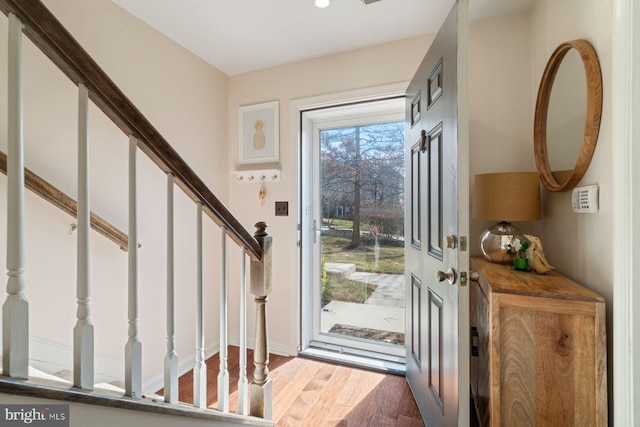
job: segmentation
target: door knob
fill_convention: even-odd
[[[455,284],[457,276],[455,270],[451,268],[449,268],[446,273],[442,271],[437,271],[435,274],[436,279],[438,282],[442,282],[446,280],[452,285]]]

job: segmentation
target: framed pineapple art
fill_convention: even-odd
[[[265,103],[240,107],[239,110],[239,164],[265,163],[279,162],[279,101]]]

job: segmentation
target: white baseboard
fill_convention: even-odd
[[[146,380],[143,378],[143,391],[148,394],[152,394],[163,388],[164,388],[164,372],[162,371]],[[193,369],[195,365],[195,350],[194,353],[188,356],[184,356],[178,355],[178,378]],[[219,342],[217,342],[212,343],[205,347],[205,360],[219,352]],[[164,354],[163,359],[164,361]]]
[[[287,344],[273,343],[269,343],[269,352],[274,354],[287,357],[292,356],[290,346]],[[239,347],[240,341],[239,336],[229,336],[229,345],[235,346]],[[247,338],[247,348],[252,349],[254,348],[254,338]]]
[[[30,335],[30,365],[48,374],[53,374],[65,370],[73,370],[73,347]],[[109,383],[115,381],[123,381],[124,373],[124,360],[97,354],[95,354],[95,383]],[[143,391],[148,394],[152,394],[164,387],[164,372],[161,371],[142,380]],[[185,356],[179,355],[178,375],[181,376],[193,369],[195,362],[195,353]],[[290,356],[289,345],[274,343],[270,343],[269,348],[270,353],[285,356]],[[205,360],[219,352],[219,341],[208,344],[205,350]],[[229,336],[229,345],[239,346],[239,336]],[[247,348],[254,349],[254,339],[247,339]]]
[[[73,370],[73,347],[38,337],[29,336],[30,356],[30,365],[46,373],[51,374],[64,370]],[[95,383],[118,381],[122,381],[124,370],[124,360],[98,354],[95,354]]]

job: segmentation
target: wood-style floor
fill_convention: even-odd
[[[365,370],[299,357],[295,358],[270,355],[269,369],[273,384],[273,418],[279,426],[359,426],[365,427],[390,426],[424,426],[417,407],[404,377]],[[230,347],[228,361],[230,376],[230,411],[237,411],[238,347]],[[217,407],[217,388],[216,383],[219,365],[219,360],[217,355],[206,361],[208,382],[207,405],[211,407]],[[193,403],[193,375],[191,371],[179,379],[179,401]],[[249,354],[249,363],[248,376],[251,383],[253,370],[252,354]]]

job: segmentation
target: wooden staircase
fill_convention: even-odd
[[[0,0],[0,9],[9,19],[8,80],[8,148],[6,158],[7,190],[7,257],[8,281],[2,321],[2,375],[0,379],[0,393],[63,401],[200,419],[232,424],[271,425],[271,381],[268,375],[268,346],[266,316],[266,303],[271,290],[272,237],[268,235],[266,222],[257,222],[253,235],[244,227],[173,148],[39,0]],[[31,185],[32,175],[24,165],[22,56],[23,35],[29,38],[78,88],[78,199],[74,209],[66,212],[77,215],[77,319],[73,334],[73,378],[71,384],[29,376],[29,338],[30,324],[29,299],[43,297],[29,294],[29,285],[26,280],[24,189],[39,190]],[[92,221],[89,193],[89,177],[88,108],[92,101],[128,138],[128,169],[129,179],[128,236],[119,236],[117,240],[126,243],[128,270],[127,331],[123,331],[124,357],[124,391],[100,390],[95,381],[94,331],[90,279],[90,254],[89,233]],[[166,176],[167,202],[166,310],[167,324],[165,331],[167,350],[164,360],[164,397],[142,395],[142,345],[139,334],[139,305],[144,299],[138,281],[137,157],[139,153],[147,156]],[[197,249],[196,254],[197,284],[194,383],[194,405],[188,406],[180,403],[177,398],[178,362],[175,346],[175,295],[177,288],[174,276],[174,191],[181,190],[196,206]],[[220,230],[220,271],[219,344],[218,410],[206,409],[206,384],[204,312],[213,308],[204,306],[202,273],[203,267],[203,221],[208,217]],[[230,288],[240,293],[240,350],[244,355],[238,387],[248,399],[239,402],[237,414],[229,411],[229,375],[227,367],[228,327],[228,295]],[[247,378],[246,308],[244,304],[247,286],[247,258],[249,258],[250,279],[249,288],[256,301],[253,382],[249,385]],[[231,287],[227,282],[227,266],[233,264],[227,250],[229,242],[238,247],[241,281]],[[46,198],[61,208],[76,203],[47,188]]]

